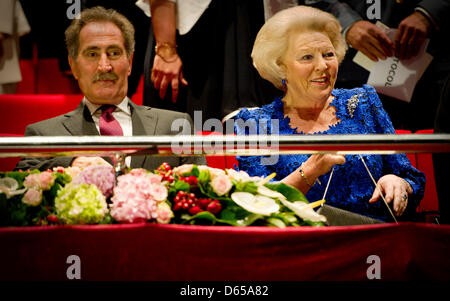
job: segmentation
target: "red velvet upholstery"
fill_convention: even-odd
[[[418,209],[419,212],[425,212],[436,213],[439,209],[439,205],[437,192],[435,182],[435,177],[433,164],[432,153],[416,153],[417,163],[417,167],[420,171],[424,172],[426,177],[426,181],[425,192],[424,197]],[[417,134],[433,134],[433,129],[426,129],[414,132]]]
[[[18,94],[12,95],[4,94],[0,96],[0,110],[1,114],[0,133],[7,133],[23,135],[27,125],[32,123],[50,118],[70,111],[76,108],[80,102],[83,96],[81,95],[70,94],[66,95],[60,94]]]
[[[450,280],[450,243],[450,226],[419,223],[400,223],[373,225],[322,227],[291,227],[283,229],[268,227],[203,226],[149,224],[0,228],[0,281],[30,280],[34,281],[61,280],[72,281],[67,276],[73,263],[68,257],[75,254],[79,259],[81,281],[244,281],[255,280],[268,281],[367,280],[373,263],[368,256],[375,255],[381,259],[381,280]],[[354,294],[349,289],[346,294]],[[342,286],[336,283],[335,288]]]
[[[212,156],[206,156],[208,166],[217,168],[226,169],[224,168],[231,169],[235,169],[235,166],[238,166],[238,161],[237,161],[235,156],[214,156],[210,155]],[[218,132],[204,131],[199,131],[198,130],[197,135],[221,135],[223,134]]]
[[[224,169],[226,168],[225,159],[226,158],[225,156],[213,155],[208,155],[210,156],[206,156],[207,164],[208,166],[216,168]],[[218,132],[204,131],[197,131],[196,135],[205,135],[203,136],[210,135],[222,135],[222,134]]]
[[[20,66],[22,77],[22,81],[18,82],[16,93],[21,94],[32,94],[37,92],[35,76],[36,76],[35,72],[35,68],[33,60],[29,59],[26,60],[22,59],[20,61]]]
[[[80,93],[79,87],[77,82],[71,77],[64,76],[59,67],[59,62],[57,58],[41,58],[37,60],[36,71],[36,79],[37,77],[36,86],[36,93],[41,94],[73,94]]]
[[[65,113],[75,109],[83,98],[82,94],[2,94],[0,97],[0,116],[1,120],[0,127],[0,133],[6,133],[23,135],[27,125],[39,121],[54,117]],[[137,93],[133,96],[132,101],[139,105],[142,104],[142,93]]]
[[[406,154],[409,160],[412,165],[412,166],[416,167],[417,166],[416,159],[416,154],[414,153],[408,153]],[[395,130],[396,134],[412,134],[412,132],[408,130]]]

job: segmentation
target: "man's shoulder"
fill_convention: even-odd
[[[27,128],[42,128],[49,129],[49,126],[53,126],[57,124],[61,124],[67,117],[67,113],[50,118],[33,123],[32,123],[27,126]]]
[[[77,110],[79,110],[79,106],[75,110],[67,112],[63,114],[47,119],[43,120],[27,125],[25,132],[26,135],[31,133],[41,135],[63,135],[67,133],[63,125],[65,121],[75,114],[77,114]]]

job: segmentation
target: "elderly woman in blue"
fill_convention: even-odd
[[[252,53],[253,62],[260,75],[285,92],[283,97],[276,98],[272,103],[256,109],[242,109],[235,117],[245,122],[235,122],[235,133],[241,135],[249,134],[248,121],[253,120],[258,124],[268,125],[261,134],[298,135],[355,134],[391,134],[395,132],[389,117],[383,108],[376,91],[369,85],[349,90],[334,88],[339,65],[345,54],[345,45],[342,39],[340,24],[331,14],[306,6],[297,6],[279,12],[266,22],[257,35]],[[322,199],[330,175],[331,167],[335,167],[326,198],[327,204],[353,212],[389,222],[393,220],[388,210],[380,198],[380,190],[392,208],[395,215],[401,220],[414,220],[415,211],[424,193],[425,179],[424,174],[412,167],[406,155],[364,155],[363,158],[380,189],[376,189],[359,155],[314,154],[316,155],[282,155],[274,165],[262,165],[260,156],[237,156],[239,170],[244,170],[251,175],[266,176],[275,172],[277,179],[295,187],[302,191],[310,202]],[[274,119],[279,121],[279,129],[271,129],[271,123]]]

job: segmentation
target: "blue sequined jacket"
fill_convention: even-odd
[[[332,93],[335,99],[331,103],[336,109],[336,116],[340,122],[332,126],[326,131],[314,133],[314,135],[341,134],[392,134],[396,132],[374,88],[366,84],[362,88],[348,89],[334,89]],[[339,208],[389,222],[393,220],[382,200],[372,204],[367,203],[374,191],[374,185],[359,155],[345,155],[346,163],[342,165],[336,165],[326,197],[327,204]],[[408,202],[408,206],[400,220],[414,220],[417,207],[424,194],[425,176],[411,165],[406,155],[402,154],[393,155],[362,155],[376,182],[385,174],[394,174],[404,179],[410,183],[414,191]],[[277,97],[272,103],[256,109],[242,109],[236,116],[235,120],[247,121],[251,120],[262,126],[261,134],[276,134],[276,129],[272,129],[271,118],[279,121],[279,135],[305,135],[289,125],[290,121],[289,117],[284,117],[283,103],[281,97]],[[280,155],[276,164],[261,165],[262,156],[236,156],[239,163],[238,170],[244,170],[252,176],[266,176],[276,172],[275,180],[281,180],[298,168],[302,163],[308,159],[310,155]],[[310,202],[322,199],[330,174],[330,172],[319,177],[321,185],[315,184],[305,195]],[[249,132],[248,127],[244,126],[242,122],[235,122],[235,132],[239,135],[255,134]]]

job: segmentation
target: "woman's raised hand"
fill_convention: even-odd
[[[335,164],[341,165],[345,163],[345,158],[343,155],[329,154],[315,154],[310,157],[304,164],[304,172],[309,173],[316,178],[324,174],[328,173],[332,166],[337,165]]]

